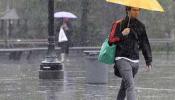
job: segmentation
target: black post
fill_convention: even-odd
[[[63,70],[62,65],[60,61],[58,61],[55,50],[55,43],[54,28],[54,0],[48,0],[48,46],[47,57],[46,55],[44,62],[43,60],[40,66],[39,77],[41,79],[63,79]]]

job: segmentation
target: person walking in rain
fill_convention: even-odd
[[[57,27],[56,32],[57,30],[57,34],[56,38],[58,39],[60,34],[60,29],[63,29],[65,35],[67,39],[66,41],[61,41],[60,43],[60,40],[58,44],[61,48],[61,61],[63,62],[65,58],[65,56],[68,56],[69,52],[69,47],[71,43],[72,30],[72,26],[69,20],[69,18],[62,18],[60,22]]]
[[[146,32],[145,25],[140,21],[138,19],[140,13],[140,9],[139,8],[131,7],[126,7],[126,16],[125,18],[115,22],[113,25],[112,30],[109,36],[109,45],[116,44],[116,54],[114,70],[118,72],[117,73],[122,79],[121,85],[118,93],[117,100],[125,100],[126,97],[127,99],[128,100],[137,100],[136,93],[135,89],[134,78],[138,71],[139,67],[139,50],[141,50],[145,59],[146,65],[146,70],[149,71],[151,70],[152,64],[151,66],[152,60],[152,54],[150,45]]]

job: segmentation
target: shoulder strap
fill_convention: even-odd
[[[118,20],[116,20],[113,24],[113,26],[117,26],[119,24],[124,20],[122,19]],[[112,27],[112,31],[114,31],[116,27]],[[121,29],[121,26],[120,27]]]
[[[120,24],[120,29],[119,29],[121,32],[121,27],[123,19],[124,18],[120,19],[114,22],[116,23],[113,24]]]
[[[115,20],[115,24],[117,24],[121,22],[122,22],[123,18],[121,19],[120,19],[116,21]]]

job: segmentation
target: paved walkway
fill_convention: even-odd
[[[64,64],[65,76],[65,80],[38,80],[38,72],[40,63],[43,57],[44,52],[34,52],[31,58],[33,58],[28,60],[24,59],[19,60],[21,61],[16,61],[8,60],[8,54],[0,54],[0,100],[116,100],[116,95],[120,85],[121,80],[113,75],[113,70],[112,66],[107,66],[109,72],[108,77],[108,84],[88,84],[86,80],[87,79],[86,74],[86,68],[92,64],[92,63],[87,60],[82,53],[71,53],[67,59]],[[169,60],[165,60],[166,56],[164,55],[154,54],[154,66],[153,71],[148,73],[144,72],[143,65],[144,61],[141,61],[140,71],[136,78],[136,84],[137,88],[138,100],[175,100],[175,69],[174,62],[175,56],[171,55]],[[23,58],[25,58],[26,54],[23,54]]]

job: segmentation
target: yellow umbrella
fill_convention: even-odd
[[[156,11],[164,12],[164,10],[161,6],[157,0],[105,0],[108,2],[120,4],[126,6],[135,7],[149,10]]]

